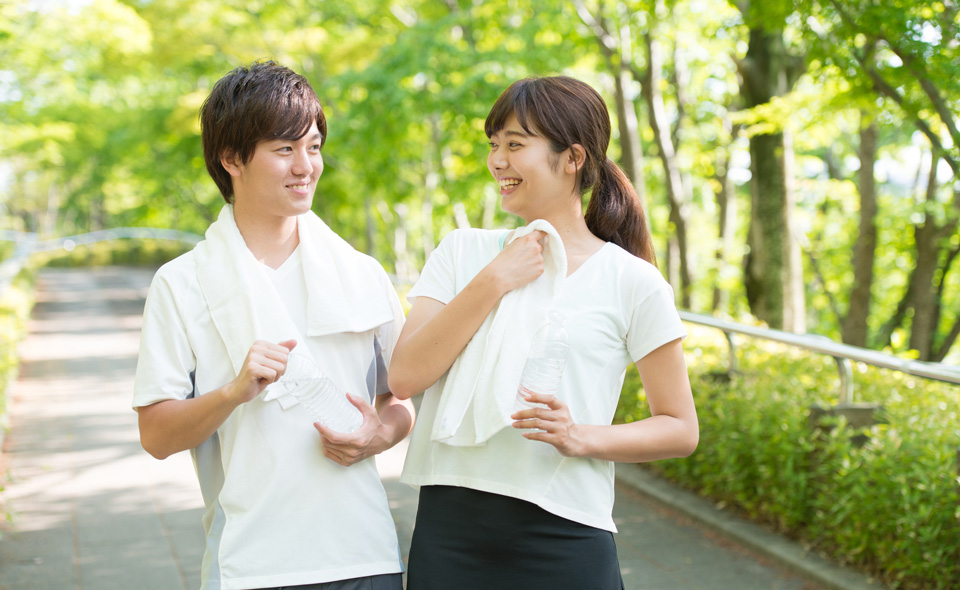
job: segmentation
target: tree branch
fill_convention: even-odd
[[[906,100],[892,85],[888,83],[872,65],[868,63],[864,55],[855,50],[851,52],[873,84],[874,90],[883,96],[890,98],[908,114],[912,117],[916,126],[928,139],[934,148],[942,153],[944,158],[950,166],[956,176],[960,176],[960,164],[955,157],[951,156],[944,147],[938,135],[932,130],[927,122],[909,108]],[[830,0],[832,5],[844,23],[853,30],[860,31],[853,18],[845,11],[839,0]],[[954,138],[954,143],[958,145],[957,138]],[[896,51],[895,46],[891,44],[889,45]]]
[[[817,280],[821,285],[826,296],[831,310],[835,316],[838,326],[842,326],[844,318],[840,311],[834,294],[827,288],[827,284],[820,269],[818,261],[811,250],[803,248],[802,250],[809,260],[811,267]]]

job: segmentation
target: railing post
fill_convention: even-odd
[[[736,340],[735,336],[732,332],[724,331],[724,335],[728,343],[729,356],[728,365],[728,376],[733,377],[739,370]]]
[[[853,400],[853,385],[852,364],[849,359],[840,357],[833,357],[837,365],[840,378],[840,388],[838,406],[845,406],[851,404]]]

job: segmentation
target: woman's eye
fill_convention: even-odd
[[[497,148],[497,144],[491,142],[488,144],[491,150],[495,149]]]

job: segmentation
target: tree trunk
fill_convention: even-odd
[[[645,35],[647,51],[647,77],[644,86],[650,114],[650,120],[663,167],[667,194],[670,205],[670,220],[673,225],[672,238],[676,239],[676,257],[670,256],[668,263],[676,265],[679,275],[679,284],[673,285],[678,295],[681,306],[689,309],[691,304],[691,289],[692,285],[687,238],[687,225],[688,209],[678,162],[670,135],[670,126],[665,111],[660,86],[661,59],[659,45],[648,31]],[[668,271],[668,275],[674,274]]]
[[[719,150],[720,155],[717,164],[719,190],[716,194],[719,215],[718,226],[718,247],[714,257],[716,266],[712,304],[712,312],[727,312],[729,307],[729,293],[723,284],[727,273],[729,254],[733,250],[736,222],[736,199],[735,190],[729,172],[731,161],[729,145],[727,149]],[[725,120],[724,124],[729,126],[729,121]],[[733,131],[731,139],[737,135]]]
[[[744,269],[744,280],[747,299],[753,314],[775,329],[782,329],[784,308],[783,276],[785,264],[783,259],[785,231],[782,214],[783,196],[783,170],[780,156],[783,146],[782,135],[778,134],[754,135],[750,140],[751,172],[751,209],[747,240],[749,248]]]
[[[916,267],[912,277],[914,281],[910,306],[914,311],[911,327],[909,343],[910,348],[918,351],[918,359],[923,361],[930,360],[932,342],[937,328],[933,322],[935,315],[935,290],[933,286],[935,274],[938,268],[939,250],[937,245],[938,235],[935,223],[931,216],[927,216],[926,220],[914,229],[917,252]]]
[[[784,185],[783,194],[783,205],[781,211],[786,232],[783,239],[784,257],[783,289],[784,293],[784,329],[797,333],[806,333],[805,285],[802,253],[798,236],[798,230],[795,226],[793,213],[796,208],[794,184],[795,172],[795,162],[792,137],[792,132],[786,128],[783,133],[783,154],[782,161]]]
[[[745,260],[744,279],[748,302],[754,315],[776,329],[801,329],[804,322],[802,300],[803,296],[799,245],[791,239],[792,199],[789,172],[792,168],[792,149],[782,133],[757,134],[750,138],[751,172],[751,219],[748,234],[749,252]],[[781,31],[769,32],[755,25],[750,31],[747,55],[738,64],[741,75],[741,95],[745,107],[749,108],[768,103],[772,98],[789,92],[797,73],[791,64],[795,59],[788,55]]]
[[[369,195],[364,197],[365,236],[366,240],[366,253],[375,258],[379,258],[375,250],[375,246],[374,242],[376,229],[372,211],[372,205]]]
[[[877,153],[878,129],[875,123],[871,121],[870,125],[861,125],[859,157],[860,161],[859,178],[860,209],[859,230],[854,250],[854,282],[850,295],[850,301],[847,313],[842,326],[842,338],[845,343],[862,347],[867,346],[867,320],[869,316],[877,239],[876,217],[878,213],[875,185],[874,171]]]
[[[917,255],[916,264],[912,277],[910,306],[914,310],[909,343],[910,348],[918,351],[919,360],[927,361],[932,359],[939,320],[939,292],[937,274],[939,269],[941,249],[940,243],[942,238],[951,233],[955,228],[955,222],[949,222],[942,227],[938,226],[934,216],[928,213],[924,217],[923,222],[914,228]],[[930,203],[935,200],[938,183],[936,176],[940,153],[934,149],[931,159],[925,198],[925,202]]]
[[[625,68],[621,65],[614,74],[617,115],[617,121],[620,139],[621,155],[620,165],[633,184],[642,205],[646,212],[645,193],[645,180],[643,166],[643,157],[635,108],[633,102],[626,97],[625,86],[629,75]]]
[[[442,158],[439,151],[441,141],[438,117],[435,113],[428,116],[432,139],[431,145],[425,145],[423,149],[424,177],[424,194],[421,209],[421,217],[422,245],[425,261],[429,258],[435,247],[435,242],[433,228],[433,206],[435,193],[439,184],[440,174],[439,170],[442,165]]]

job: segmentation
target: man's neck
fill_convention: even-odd
[[[276,270],[289,257],[299,244],[299,237],[296,217],[282,217],[260,216],[234,205],[234,216],[239,231],[247,247],[253,254],[258,261]]]

